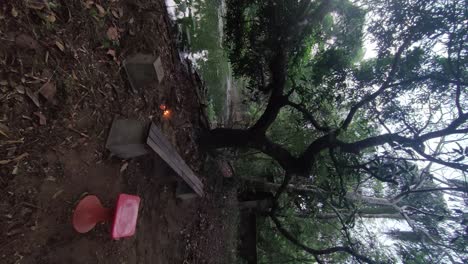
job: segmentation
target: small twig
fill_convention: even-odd
[[[37,209],[41,209],[41,208],[33,204],[26,202],[22,202],[23,205],[29,207]]]
[[[84,94],[78,101],[73,108],[75,110],[76,110],[78,106],[84,98],[88,95],[89,91],[85,93]]]
[[[0,142],[0,145],[17,144],[21,144],[24,143],[24,139],[19,139],[21,140],[9,140]]]
[[[77,130],[70,125],[68,125],[67,128],[72,131],[79,134],[84,137],[89,138],[90,138],[89,136],[84,133]]]

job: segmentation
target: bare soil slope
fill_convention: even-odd
[[[219,174],[215,169],[206,174],[203,168],[206,158],[198,149],[196,138],[206,124],[200,110],[200,82],[180,63],[163,0],[114,1],[82,0],[9,0],[0,2],[0,263],[227,263],[228,246],[225,239],[231,234],[229,219],[235,207],[235,191],[224,192]],[[156,122],[195,172],[199,174],[205,184],[207,195],[202,199],[183,201],[175,199],[174,174],[159,157],[152,155],[126,161],[112,158],[104,147],[110,124],[115,116]],[[138,194],[143,198],[136,236],[117,241],[110,240],[109,225],[99,225],[92,232],[82,235],[76,233],[71,226],[71,215],[76,202],[85,194],[97,194],[106,206],[111,207],[120,192]],[[162,84],[155,83],[135,94],[131,93],[121,68],[124,57],[137,52],[151,53],[161,57],[166,74]],[[164,119],[158,106],[164,102],[171,110],[170,119]]]

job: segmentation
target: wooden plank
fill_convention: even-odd
[[[203,196],[203,191],[201,187],[196,185],[192,182],[192,178],[180,169],[180,164],[178,163],[170,156],[164,151],[163,151],[161,147],[150,139],[149,139],[147,143],[172,169],[190,186],[198,195]]]
[[[147,142],[147,143],[163,160],[170,165],[171,168],[173,168],[174,172],[179,175],[182,173],[181,169],[177,167],[175,163],[173,161],[166,153],[166,151],[163,151],[160,146],[159,146],[154,142],[150,139]]]
[[[193,183],[203,188],[203,184],[193,172],[190,168],[178,153],[177,151],[156,126],[153,122],[150,127],[149,137],[156,143],[159,145],[169,153],[174,153],[173,158],[175,158],[177,162],[179,162],[181,166],[180,168],[188,175],[194,176],[193,177]]]
[[[182,170],[183,164],[177,161],[174,157],[174,155],[170,155],[168,151],[164,150],[162,146],[158,144],[152,139],[148,138],[147,144],[174,170],[178,175],[182,177],[187,184],[198,194],[201,196],[203,195],[203,188],[202,184],[199,180],[193,173],[189,174],[186,173],[186,170]]]
[[[166,157],[173,158],[178,170],[179,168],[190,180],[192,184],[197,186],[201,189],[203,189],[203,184],[188,166],[185,162],[180,156],[175,149],[175,148],[170,145],[165,144],[162,142],[161,135],[159,137],[153,133],[150,132],[149,136],[148,138],[152,140],[152,142],[156,144],[161,150],[161,152],[166,153]],[[169,153],[173,153],[173,155],[167,155]]]
[[[176,164],[178,164],[178,169],[182,170],[182,172],[189,176],[190,179],[192,183],[198,186],[202,189],[203,189],[203,184],[188,166],[185,162],[180,156],[175,149],[175,148],[170,145],[164,144],[159,137],[150,132],[150,134],[148,138],[150,139],[161,148],[161,151],[167,153],[172,153],[174,154],[169,156],[174,159]]]
[[[147,140],[147,144],[180,176],[198,195],[203,196],[203,184],[190,168],[180,156],[177,151],[169,142],[165,137],[159,130],[154,123],[152,123]]]

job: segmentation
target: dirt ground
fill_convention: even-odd
[[[87,0],[7,0],[0,3],[0,263],[228,263],[234,249],[236,198],[235,191],[225,187],[216,166],[206,166],[215,162],[200,151],[196,143],[197,135],[208,125],[200,107],[203,89],[196,77],[180,61],[174,40],[174,34],[162,0],[95,1]],[[205,197],[182,201],[175,198],[175,175],[158,156],[148,155],[130,160],[121,160],[111,156],[105,148],[105,142],[111,122],[116,117],[129,118],[156,122],[189,165],[200,177],[205,185]],[[110,239],[109,224],[101,224],[87,234],[78,234],[72,229],[71,220],[73,208],[84,194],[96,194],[108,208],[114,205],[118,193],[138,194],[142,199],[135,237],[115,241]],[[160,83],[154,83],[136,93],[132,93],[121,68],[123,59],[137,52],[150,53],[161,57],[165,72],[164,80]],[[166,104],[172,112],[170,118],[163,119],[159,104]]]

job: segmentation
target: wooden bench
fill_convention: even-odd
[[[122,158],[131,158],[145,154],[153,151],[159,155],[173,170],[176,174],[180,176],[183,181],[180,181],[177,187],[177,196],[182,199],[186,199],[196,196],[203,196],[203,184],[178,153],[177,151],[154,123],[147,123],[134,120],[120,119],[114,120],[107,140],[106,147],[115,155]]]

